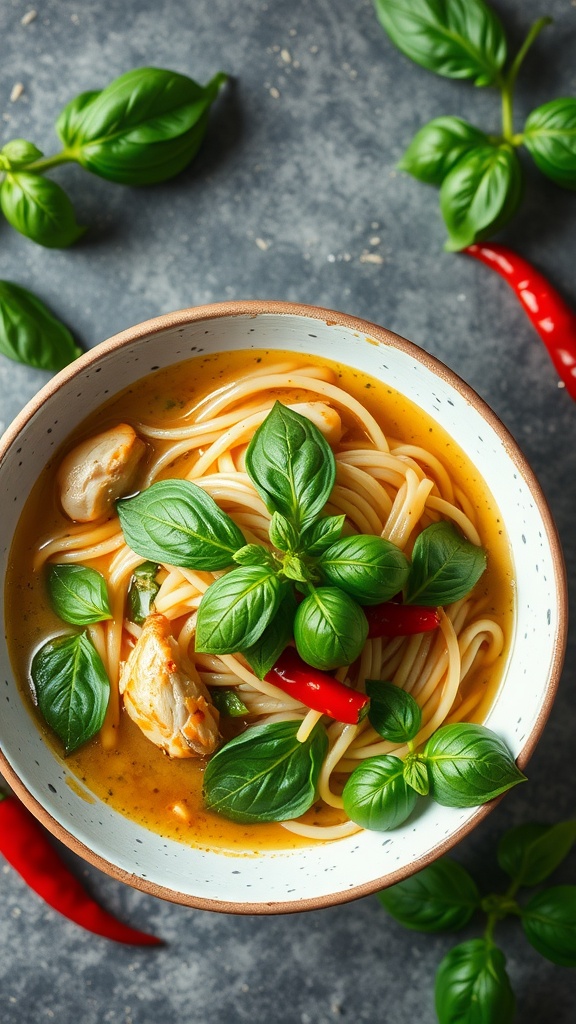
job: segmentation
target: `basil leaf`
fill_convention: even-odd
[[[523,824],[507,831],[501,839],[498,849],[498,864],[519,886],[531,886],[536,885],[548,878],[565,858],[576,841],[576,821],[570,820],[550,826],[533,823]]]
[[[291,587],[286,589],[277,612],[265,629],[258,640],[251,646],[242,650],[242,654],[254,672],[260,679],[264,678],[274,665],[293,636],[293,623],[297,605],[296,598]]]
[[[380,22],[394,44],[413,61],[436,74],[457,79],[470,79],[478,86],[490,85],[496,82],[506,59],[507,49],[504,31],[496,13],[481,0],[375,0],[376,12]]]
[[[0,158],[4,157],[10,168],[20,168],[42,157],[42,152],[32,143],[23,139],[14,139],[7,143],[0,151]],[[0,161],[0,168],[3,164],[2,159]]]
[[[286,554],[283,559],[282,564],[282,573],[289,579],[299,583],[315,582],[318,578],[318,573],[315,566],[306,561],[296,554]]]
[[[484,550],[468,541],[449,523],[439,522],[428,527],[417,537],[412,554],[412,564],[408,579],[405,602],[429,606],[447,605],[463,598],[471,591],[480,578],[486,567],[486,554]]]
[[[523,141],[541,172],[562,187],[576,189],[576,98],[569,97],[554,100],[543,105],[531,112],[525,124]]]
[[[512,1024],[515,1011],[515,999],[506,970],[504,954],[494,945],[488,945],[484,939],[471,939],[451,949],[441,962],[436,975],[435,992],[436,1013],[440,1024]]]
[[[567,885],[548,888],[537,893],[522,910],[522,924],[527,939],[536,950],[547,959],[561,966],[576,967],[576,886]]]
[[[305,417],[277,402],[254,435],[246,452],[246,470],[270,512],[279,511],[292,525],[297,533],[322,511],[334,484],[336,471],[334,455],[323,435],[313,423]]]
[[[365,684],[366,692],[370,698],[368,717],[371,725],[382,737],[391,742],[398,743],[406,743],[415,737],[421,727],[422,715],[420,707],[410,693],[391,683],[380,680],[367,679]]]
[[[399,169],[406,171],[419,180],[429,184],[439,185],[462,157],[473,149],[489,144],[489,139],[483,132],[458,117],[444,116],[434,119],[420,129],[414,137],[399,164]]]
[[[156,597],[160,587],[156,581],[156,577],[160,567],[157,563],[147,561],[135,569],[131,579],[127,595],[128,615],[132,622],[141,625],[150,614]]]
[[[187,77],[169,70],[153,68],[137,68],[122,75],[101,91],[82,94],[65,107],[57,120],[56,129],[66,151],[86,169],[109,180],[130,185],[147,185],[167,180],[180,172],[196,155],[205,134],[209,109],[226,79],[225,74],[218,74],[204,87]]]
[[[278,512],[274,512],[270,523],[269,532],[270,541],[274,547],[283,552],[294,552],[298,550],[300,545],[300,540],[299,533],[292,524],[291,522]]]
[[[339,540],[345,521],[345,515],[321,517],[309,525],[302,533],[300,540],[301,549],[309,556],[317,556],[321,554],[332,544]]]
[[[210,688],[210,694],[212,702],[221,715],[232,717],[244,717],[249,714],[248,708],[246,706],[233,690],[216,686]]]
[[[277,565],[271,552],[261,544],[246,544],[233,554],[233,561],[242,566],[257,565],[265,566],[273,568]]]
[[[63,189],[52,180],[39,175],[23,171],[16,173],[8,173],[0,188],[0,205],[4,215],[12,227],[38,244],[50,248],[61,248],[69,246],[83,234],[85,229],[77,224],[72,204]]]
[[[388,831],[403,823],[413,810],[417,800],[417,793],[407,785],[403,777],[403,761],[392,755],[381,755],[364,759],[354,770],[346,782],[342,795],[345,810],[350,819],[365,829],[379,831]]]
[[[428,933],[457,930],[466,925],[480,904],[480,895],[474,880],[466,869],[450,858],[442,858],[403,881],[384,890],[378,894],[379,900],[394,919],[407,928]]]
[[[35,654],[32,662],[31,673],[40,711],[47,723],[59,737],[63,743],[67,754],[72,752],[96,734],[103,725],[109,698],[110,687],[104,666],[95,648],[85,633],[57,637],[47,642]]]
[[[298,607],[294,621],[294,638],[298,652],[306,663],[321,670],[328,670],[354,662],[359,655],[367,638],[368,624],[366,617],[357,603],[344,592],[332,587],[319,587],[306,597]]]
[[[454,807],[472,807],[485,803],[526,779],[517,767],[507,747],[499,737],[485,726],[468,723],[453,723],[442,727],[435,732],[426,745],[424,752],[428,767],[432,797],[441,805]]]
[[[55,318],[43,302],[31,292],[12,282],[0,280],[0,352],[9,358],[26,365],[45,370],[58,371],[80,355],[81,351],[76,345],[71,333],[65,325]]]
[[[507,143],[499,146],[481,146],[471,150],[461,158],[443,180],[440,192],[440,208],[450,236],[444,246],[447,251],[457,251],[496,232],[511,219],[519,207],[523,192],[523,177],[522,170],[514,150]]]
[[[302,815],[314,803],[319,773],[327,750],[327,739],[324,729],[318,724],[305,742],[299,742],[296,736],[300,723],[292,721],[270,723],[248,730],[225,745],[208,762],[204,778],[204,800],[207,808],[217,812],[234,821],[244,823],[288,820]]]
[[[282,594],[281,584],[278,575],[265,566],[247,566],[234,569],[211,585],[203,596],[198,609],[196,639],[196,652],[217,654],[229,654],[242,651],[256,642],[277,612]]]
[[[420,795],[425,796],[429,795],[430,784],[426,759],[419,754],[409,754],[404,761],[404,769],[403,773],[406,783]]]
[[[339,587],[363,605],[373,605],[389,600],[401,591],[405,585],[410,571],[410,563],[402,551],[389,541],[377,536],[357,535],[341,539],[329,547],[320,557],[319,566],[327,582]]]
[[[187,480],[173,479],[155,483],[134,497],[119,500],[116,505],[126,542],[136,553],[149,560],[200,570],[214,571],[230,567],[234,555],[246,542],[240,530],[229,516],[225,514],[202,488]]]
[[[112,618],[106,583],[103,575],[92,568],[78,564],[53,564],[48,566],[47,580],[49,596],[53,609],[63,621],[76,625],[85,625]]]

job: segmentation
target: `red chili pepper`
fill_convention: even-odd
[[[306,664],[294,648],[288,647],[265,677],[266,680],[308,707],[341,722],[349,724],[358,724],[368,712],[370,700],[367,695],[356,691],[328,674]]]
[[[543,274],[522,257],[502,245],[488,242],[469,246],[464,251],[493,269],[505,279],[519,299],[527,315],[545,344],[556,370],[572,398],[576,400],[576,315]]]
[[[57,851],[49,841],[44,829],[36,819],[17,798],[0,792],[0,851],[26,882],[48,904],[67,918],[91,932],[121,943],[140,945],[163,945],[162,940],[124,925],[95,902],[61,859]]]
[[[378,605],[364,607],[363,610],[368,620],[369,627],[368,638],[406,636],[431,631],[439,627],[440,619],[438,609],[429,607],[413,605],[406,605],[395,602],[385,602]]]

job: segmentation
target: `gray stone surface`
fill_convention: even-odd
[[[456,113],[496,131],[499,115],[497,94],[430,75],[402,58],[379,29],[370,0],[126,0],[5,0],[0,7],[0,123],[3,139],[25,136],[49,153],[57,149],[52,123],[65,101],[139,64],[172,67],[205,82],[221,67],[234,77],[215,111],[203,151],[193,166],[171,183],[141,190],[121,188],[66,166],[53,175],[69,190],[81,222],[91,226],[84,240],[68,251],[44,251],[1,224],[0,274],[38,292],[89,347],[137,321],[184,306],[231,298],[289,298],[340,309],[383,323],[443,359],[489,402],[518,440],[545,488],[562,537],[572,588],[575,568],[576,426],[574,405],[559,384],[542,346],[503,282],[470,260],[441,252],[444,234],[433,191],[394,169],[416,127],[440,113]],[[433,970],[454,939],[406,932],[387,917],[375,897],[315,913],[265,919],[216,915],[174,906],[132,890],[66,854],[102,903],[128,921],[161,934],[169,945],[159,952],[136,952],[87,935],[45,907],[6,865],[0,873],[0,1019],[3,1024],[105,1024],[246,1023],[331,1024],[340,1021],[433,1024]],[[575,653],[573,632],[558,700],[529,768],[530,783],[509,795],[456,853],[491,888],[503,884],[492,855],[501,831],[524,820],[550,821],[574,815]],[[526,63],[517,101],[517,124],[530,107],[555,96],[576,94],[576,8],[567,0],[496,0],[515,45],[534,18],[548,12],[556,18]],[[546,183],[527,164],[528,188],[523,210],[502,238],[544,269],[575,306],[576,195]],[[501,926],[500,937],[518,999],[518,1020],[536,1024],[573,1022],[575,975],[537,957],[514,922]],[[5,426],[47,377],[2,358],[0,362],[0,426]],[[575,853],[556,875],[560,881],[576,883]],[[25,87],[19,100],[9,100],[16,82]],[[35,6],[37,17],[26,25],[20,19]]]

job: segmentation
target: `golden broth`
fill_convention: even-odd
[[[275,824],[238,825],[204,809],[201,792],[204,762],[200,759],[171,760],[143,736],[126,714],[121,715],[116,749],[105,751],[97,737],[66,759],[66,767],[87,789],[119,811],[162,835],[196,846],[243,850],[247,855],[262,848],[291,848],[311,843]],[[513,626],[513,578],[508,543],[498,510],[478,471],[441,427],[401,394],[360,371],[313,356],[305,356],[306,363],[332,368],[340,386],[365,405],[390,439],[424,447],[438,457],[471,504],[482,541],[488,552],[488,566],[476,590],[483,596],[483,611],[501,626],[507,641],[497,664],[483,669],[481,664],[467,687],[483,693],[469,720],[483,721],[498,688]],[[34,570],[32,561],[42,540],[69,525],[59,507],[53,477],[65,451],[61,450],[45,468],[32,492],[18,526],[10,556],[6,585],[8,592],[6,625],[14,671],[37,725],[60,755],[61,747],[34,707],[29,668],[35,651],[45,640],[63,631],[63,625],[49,606],[42,573]],[[169,426],[175,414],[253,369],[295,358],[291,352],[239,351],[202,356],[150,375],[104,405],[85,421],[70,440],[66,451],[85,437],[120,422]],[[309,810],[303,820],[312,823],[334,824],[343,819],[339,811],[319,804]],[[187,471],[185,457],[164,470],[165,477],[181,476]],[[282,390],[282,399],[285,403],[306,400],[302,392]],[[351,431],[355,427],[343,414],[343,424]],[[109,556],[96,567],[105,571]],[[162,442],[155,443],[156,450],[162,450]]]

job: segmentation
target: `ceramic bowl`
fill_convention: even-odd
[[[371,323],[325,309],[274,302],[235,302],[175,312],[136,326],[97,346],[51,380],[16,419],[0,443],[0,518],[2,529],[0,560],[4,577],[11,540],[20,512],[41,468],[78,423],[109,397],[150,372],[204,351],[262,348],[311,352],[363,369],[406,395],[452,435],[479,470],[492,492],[508,530],[516,576],[517,602],[513,640],[504,678],[486,724],[504,739],[523,769],[536,744],[552,704],[561,669],[566,633],[566,599],[563,561],[553,521],[537,481],[515,443],[496,416],[466,384],[440,362],[411,343]],[[3,636],[0,658],[3,697],[0,723],[1,771],[21,799],[55,835],[77,853],[116,878],[155,895],[200,908],[243,913],[278,913],[321,907],[363,896],[402,879],[444,854],[487,815],[490,805],[477,809],[448,809],[429,801],[418,817],[390,833],[362,832],[348,838],[287,851],[273,851],[247,856],[190,848],[146,830],[97,800],[89,803],[68,783],[69,770],[42,738],[15,684]]]

